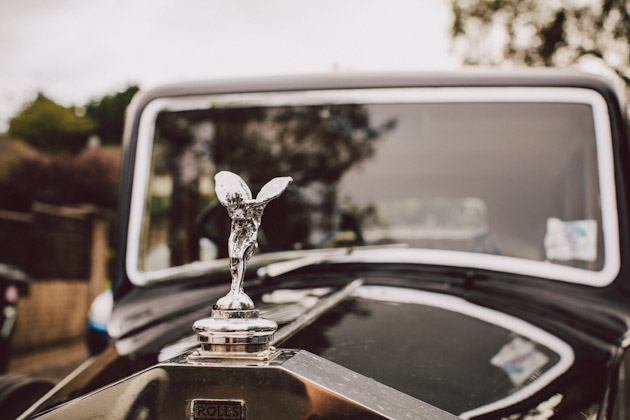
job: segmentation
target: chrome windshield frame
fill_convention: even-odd
[[[397,262],[466,267],[531,276],[547,279],[599,287],[607,286],[614,281],[620,270],[619,230],[612,139],[608,106],[603,96],[590,88],[561,87],[418,87],[414,88],[373,88],[338,90],[314,90],[283,92],[244,93],[158,98],[148,103],[140,116],[135,159],[134,177],[132,187],[125,264],[128,277],[133,284],[142,286],[177,277],[199,275],[205,271],[227,267],[227,259],[203,262],[198,261],[181,266],[152,271],[141,271],[140,266],[140,244],[146,196],[149,185],[155,122],[158,114],[163,111],[179,111],[201,109],[219,106],[224,107],[337,104],[436,103],[564,103],[589,105],[593,111],[597,155],[604,250],[604,264],[601,270],[593,271],[543,262],[510,257],[457,251],[418,249],[408,249],[391,260],[389,252],[379,253],[382,258],[373,258],[376,251],[369,252],[371,258],[361,258],[361,253],[353,254],[351,259],[362,262]],[[280,252],[276,257],[290,257],[291,252]]]

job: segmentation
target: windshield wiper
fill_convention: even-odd
[[[360,278],[353,281],[341,289],[329,296],[288,324],[281,328],[275,333],[274,338],[271,344],[274,346],[288,339],[316,320],[348,297],[365,282]]]
[[[399,244],[378,245],[353,247],[337,248],[322,252],[317,254],[291,260],[272,263],[262,267],[258,268],[257,272],[258,278],[263,279],[277,277],[292,271],[305,267],[325,262],[333,258],[350,255],[356,250],[369,250],[395,248],[407,248],[408,244],[403,243]]]

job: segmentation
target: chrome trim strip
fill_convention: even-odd
[[[386,419],[444,420],[449,419],[456,419],[457,417],[441,409],[360,374],[307,351],[301,350],[283,364],[282,368],[298,378],[303,378],[305,383],[313,383],[337,395],[354,404],[367,408]],[[333,405],[328,401],[324,401],[325,406],[329,408],[328,416],[312,416],[319,418],[337,418]]]
[[[188,265],[149,272],[142,272],[139,267],[139,251],[144,203],[149,181],[154,124],[158,112],[166,110],[173,111],[222,106],[247,106],[302,105],[326,103],[422,103],[515,102],[580,103],[592,106],[594,118],[599,176],[605,260],[602,271],[591,271],[547,263],[515,258],[463,252],[423,250],[414,250],[421,259],[407,260],[403,262],[462,266],[527,275],[574,283],[600,287],[606,286],[613,282],[620,270],[620,257],[612,137],[607,105],[603,97],[596,91],[584,88],[512,87],[478,87],[456,88],[387,88],[352,90],[334,90],[212,95],[200,97],[161,98],[148,103],[140,119],[130,213],[126,260],[127,275],[133,283],[140,286],[200,270],[225,266],[223,261],[197,262]]]
[[[548,385],[565,372],[573,365],[575,357],[573,350],[567,343],[540,328],[520,319],[495,310],[476,305],[458,297],[423,291],[381,286],[363,286],[354,293],[354,297],[377,301],[415,304],[440,308],[472,317],[517,333],[543,345],[557,353],[560,357],[559,362],[528,385],[504,398],[494,402],[460,414],[459,417],[466,419],[495,411],[518,403],[530,397]]]
[[[15,420],[25,420],[30,417],[46,402],[85,371],[96,361],[97,357],[90,357],[82,363],[44,395],[34,403]]]

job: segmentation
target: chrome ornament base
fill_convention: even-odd
[[[187,360],[192,363],[206,363],[230,361],[255,362],[267,362],[273,360],[282,354],[282,352],[277,350],[274,346],[269,346],[269,348],[263,351],[257,353],[247,352],[223,352],[217,351],[202,353],[202,350],[196,350],[188,355]]]
[[[278,327],[276,322],[259,317],[259,311],[255,309],[245,310],[230,310],[214,309],[211,317],[199,320],[194,323],[193,329],[197,334],[198,341],[201,345],[199,352],[203,357],[217,353],[235,355],[236,353],[255,354],[268,350],[274,334]]]

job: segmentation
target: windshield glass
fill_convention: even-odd
[[[214,192],[213,177],[221,169],[237,173],[247,182],[255,196],[264,183],[277,176],[291,176],[294,180],[287,191],[266,208],[259,237],[259,253],[345,246],[404,244],[410,248],[451,251],[509,257],[590,271],[602,271],[605,261],[597,138],[591,104],[543,100],[449,101],[364,101],[325,100],[300,103],[293,97],[285,103],[278,99],[259,104],[242,101],[194,101],[186,106],[156,106],[153,129],[144,131],[151,158],[144,193],[144,210],[140,225],[137,265],[140,272],[152,272],[226,257],[230,223],[225,209],[218,202]]]

